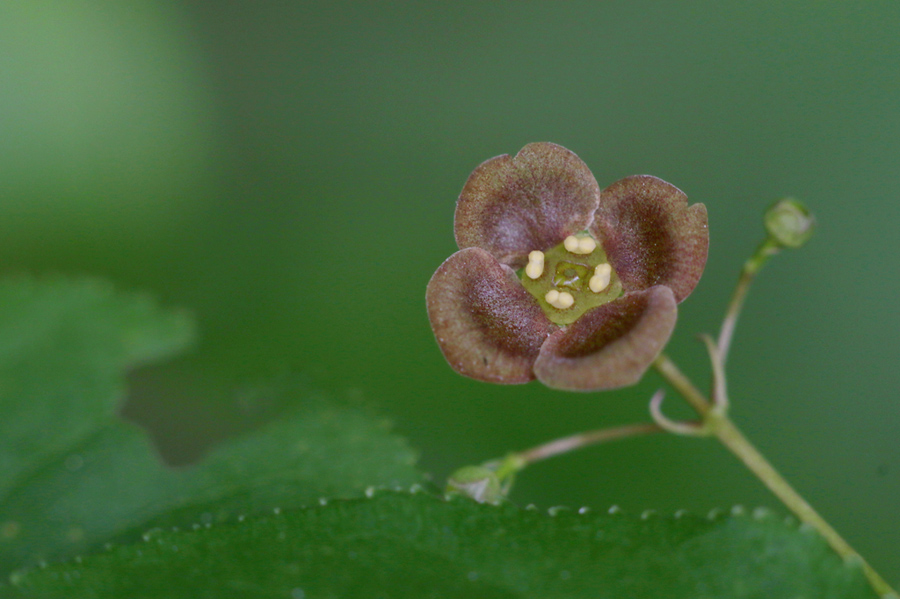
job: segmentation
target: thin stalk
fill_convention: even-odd
[[[707,414],[711,409],[711,405],[707,399],[666,354],[662,353],[656,358],[653,365],[656,369],[682,396],[697,412],[700,416],[705,418]]]
[[[802,521],[813,527],[841,557],[847,560],[858,560],[861,564],[865,575],[876,592],[883,597],[897,594],[884,579],[840,535],[778,472],[741,432],[726,415],[711,414],[714,423],[711,429],[716,437],[756,475],[771,492],[775,495]]]
[[[542,460],[592,445],[619,439],[647,434],[663,432],[662,428],[653,423],[639,423],[575,434],[570,436],[554,440],[514,454],[521,462],[523,467]]]
[[[517,474],[533,463],[575,450],[610,441],[654,433],[664,432],[663,428],[654,423],[639,423],[579,433],[558,439],[518,452],[508,454],[505,458],[490,461],[484,464],[485,467],[495,469],[496,476],[502,485],[504,495],[508,494]]]
[[[896,597],[896,593],[878,573],[852,548],[778,472],[741,432],[728,417],[725,411],[712,409],[711,404],[696,387],[665,354],[661,354],[654,363],[657,370],[701,415],[710,432],[722,442],[740,461],[746,465],[783,504],[803,522],[814,528],[842,558],[860,561],[867,578],[875,591],[884,597]]]
[[[779,252],[780,246],[769,237],[759,246],[753,256],[745,262],[739,279],[728,306],[719,334],[717,344],[722,364],[725,365],[736,325],[750,287],[756,275],[769,258]]]

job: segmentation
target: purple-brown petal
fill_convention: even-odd
[[[543,345],[534,366],[534,371],[538,379],[548,387],[565,390],[588,391],[611,389],[636,383],[665,346],[675,326],[677,311],[674,295],[668,287],[657,286],[625,296],[589,311],[573,324],[552,334]]]
[[[437,269],[427,287],[426,300],[429,319],[438,344],[449,364],[460,374],[488,382],[512,384],[527,382],[534,379],[532,367],[544,341],[557,327],[548,321],[535,299],[523,288],[512,269],[498,262],[487,252],[478,247],[457,251]]]
[[[706,207],[702,204],[695,204],[689,207],[687,197],[681,190],[663,180],[647,175],[637,175],[620,180],[602,191],[600,203],[590,230],[600,241],[626,292],[641,290],[656,285],[664,285],[672,289],[678,304],[690,295],[700,278],[706,263],[708,248],[708,228]]]
[[[587,228],[598,205],[600,193],[599,186],[587,166],[572,152],[552,142],[526,144],[515,157],[503,155],[487,160],[473,171],[462,190],[455,212],[455,235],[459,248],[478,247],[485,249],[501,262],[518,268],[524,265],[527,254],[533,250],[544,250],[558,244],[567,236]]]

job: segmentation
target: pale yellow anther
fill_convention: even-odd
[[[574,297],[569,293],[564,291],[560,293],[557,289],[552,289],[544,296],[547,303],[556,308],[562,310],[570,308],[574,303]]]
[[[582,237],[578,237],[571,235],[564,240],[563,244],[566,250],[575,254],[586,255],[592,253],[597,246],[596,241],[592,238],[588,236]]]
[[[598,293],[607,288],[610,282],[611,274],[612,270],[610,264],[600,264],[595,267],[594,275],[589,279],[589,287],[593,292]]]
[[[595,240],[590,237],[583,237],[578,240],[578,251],[577,253],[586,255],[592,253],[597,246]]]
[[[542,275],[544,267],[544,253],[536,250],[529,253],[529,261],[525,269],[526,275],[533,280],[538,278]]]

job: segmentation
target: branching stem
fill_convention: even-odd
[[[719,440],[762,481],[769,490],[775,495],[802,521],[813,527],[842,558],[861,562],[865,574],[873,588],[883,597],[896,597],[896,593],[887,583],[815,510],[777,471],[733,423],[724,410],[713,409],[712,405],[668,357],[663,354],[653,364],[660,373],[697,411],[703,419],[708,431]]]

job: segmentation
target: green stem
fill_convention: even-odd
[[[726,362],[735,328],[749,289],[757,273],[769,259],[780,251],[778,243],[771,238],[767,238],[758,248],[752,257],[745,262],[737,285],[731,299],[721,327],[717,343],[722,364]]]
[[[890,586],[859,553],[854,550],[826,520],[797,492],[789,484],[739,430],[727,416],[712,415],[720,421],[712,425],[713,434],[757,476],[773,494],[777,496],[801,521],[807,523],[820,533],[837,553],[846,560],[860,560],[864,572],[874,590],[883,597],[895,592]]]
[[[697,412],[704,419],[711,408],[711,405],[707,399],[680,370],[666,354],[662,353],[656,359],[653,364],[657,370],[682,396]]]
[[[579,433],[551,441],[522,451],[509,454],[503,459],[490,461],[484,464],[485,467],[494,468],[499,481],[504,485],[504,494],[509,493],[515,475],[533,463],[575,450],[610,441],[648,434],[664,432],[663,428],[654,423],[638,423]]]
[[[697,388],[668,357],[663,354],[653,364],[663,377],[698,411],[712,435],[716,436],[733,454],[751,470],[775,496],[803,522],[814,528],[842,558],[860,561],[867,578],[875,591],[882,597],[896,597],[896,593],[887,583],[815,510],[777,471],[740,431],[722,410],[714,410],[709,402]]]
[[[514,454],[522,465],[520,469],[538,461],[592,445],[640,435],[663,432],[662,428],[653,423],[640,423],[609,428],[575,434],[570,436],[558,439]]]

